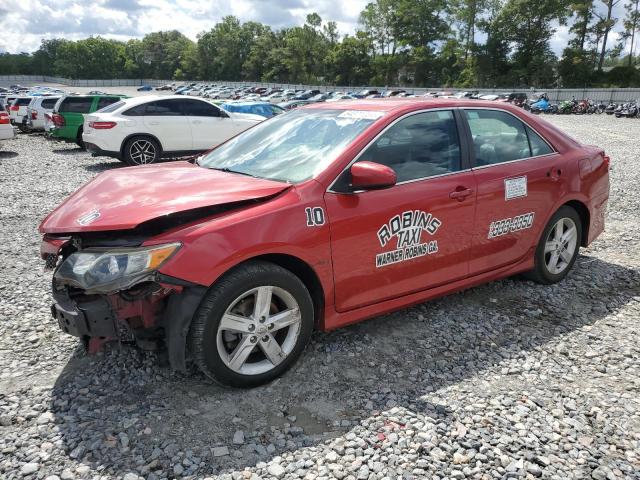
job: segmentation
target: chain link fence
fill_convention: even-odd
[[[640,100],[640,88],[628,88],[606,89],[594,88],[572,89],[550,89],[546,90],[497,88],[489,89],[477,89],[484,94],[499,93],[522,92],[529,94],[547,93],[551,102],[555,103],[565,100],[590,98],[595,101],[610,102],[623,102]],[[154,87],[172,83],[183,84],[194,83],[190,81],[182,81],[147,79],[107,79],[75,80],[59,77],[19,75],[0,75],[0,85],[5,85],[27,83],[31,85],[42,83],[51,83],[63,85],[69,87],[109,87],[150,85]],[[240,87],[252,87],[257,86],[271,88],[301,89],[305,90],[314,89],[324,92],[329,91],[359,91],[365,89],[383,91],[393,89],[399,89],[419,95],[429,92],[439,92],[443,91],[454,93],[462,91],[470,91],[475,89],[463,89],[436,87],[430,88],[397,87],[393,86],[347,86],[288,84],[268,82],[240,82],[218,81],[204,81],[196,83],[208,83]]]

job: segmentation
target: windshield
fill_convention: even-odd
[[[250,129],[217,148],[199,160],[198,164],[204,167],[235,172],[258,177],[295,183],[301,182],[314,177],[332,163],[343,150],[362,132],[377,119],[382,116],[382,112],[347,110],[317,110],[296,110],[273,118]]]

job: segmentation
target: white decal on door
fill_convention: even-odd
[[[406,211],[391,218],[388,223],[384,225],[378,230],[377,235],[381,247],[386,247],[393,238],[397,238],[395,250],[380,253],[376,255],[376,267],[378,268],[436,253],[438,249],[437,240],[422,241],[422,236],[425,231],[432,237],[443,223],[431,214],[418,210],[413,211]]]
[[[505,194],[505,200],[509,200],[513,199],[527,196],[527,176],[521,176],[523,177],[512,178],[504,180]]]
[[[488,239],[490,239],[510,233],[530,228],[532,227],[534,219],[534,212],[528,213],[513,217],[492,222],[489,226]]]

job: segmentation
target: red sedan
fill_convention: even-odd
[[[190,358],[210,377],[224,384],[247,387],[264,383],[283,373],[299,357],[314,329],[329,330],[479,284],[524,272],[533,280],[550,285],[563,279],[574,265],[580,246],[587,246],[602,232],[609,191],[609,158],[598,147],[582,145],[541,119],[508,104],[450,99],[414,100],[367,100],[315,105],[275,117],[243,133],[192,162],[180,162],[120,169],[103,173],[72,195],[42,222],[42,255],[54,272],[52,314],[64,331],[83,339],[91,352],[110,340],[133,342],[144,348],[167,348],[172,367],[182,369]]]

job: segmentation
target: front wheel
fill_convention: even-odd
[[[155,163],[160,157],[160,147],[158,143],[151,138],[145,137],[133,137],[125,143],[124,152],[124,160],[128,165],[135,166]]]
[[[269,262],[250,262],[230,272],[217,282],[207,294],[195,315],[189,332],[189,348],[195,362],[205,375],[217,382],[226,385],[245,388],[258,386],[276,378],[289,369],[301,354],[310,339],[314,323],[314,308],[309,292],[300,279],[288,270]]]
[[[535,264],[534,269],[526,274],[528,278],[542,284],[554,284],[564,279],[573,266],[579,253],[580,241],[582,237],[582,224],[579,216],[573,208],[564,205],[553,215],[544,230],[536,250],[534,260]]]

